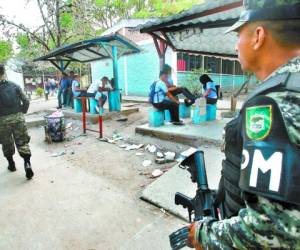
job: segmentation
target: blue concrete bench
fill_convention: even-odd
[[[217,105],[215,104],[207,104],[206,109],[206,119],[207,121],[211,121],[216,120],[217,110]]]
[[[91,114],[95,114],[99,113],[97,112],[96,107],[98,104],[97,100],[94,98],[89,98],[89,109]]]
[[[82,111],[82,102],[80,97],[74,97],[73,99],[74,107],[74,111],[77,113],[81,113]]]
[[[193,110],[192,119],[192,123],[198,125],[203,122],[205,122],[207,118],[206,113],[206,112],[202,114],[200,114],[200,107],[195,107]]]
[[[149,122],[149,126],[152,127],[156,127],[163,126],[164,124],[164,112],[157,109],[153,107],[148,109]]]
[[[206,113],[204,113],[200,114],[200,107],[195,107],[193,111],[192,120],[193,124],[197,124],[197,125],[203,122],[207,121],[211,121],[216,120],[216,118],[217,106],[214,104],[207,104],[206,107]]]
[[[184,104],[186,103],[180,103],[179,108],[179,117],[182,118],[190,118],[191,116],[191,106],[188,107]]]
[[[165,110],[164,113],[164,118],[165,122],[171,122],[171,115],[169,110]]]

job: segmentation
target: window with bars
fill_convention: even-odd
[[[222,74],[239,75],[243,75],[243,71],[240,64],[238,60],[221,59],[221,58],[210,56],[197,55],[184,53],[178,53],[177,56],[177,69],[178,71],[189,72],[194,71],[194,70],[203,68],[203,63],[204,65],[204,69],[209,73]]]

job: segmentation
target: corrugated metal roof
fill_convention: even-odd
[[[240,4],[241,6],[242,1],[238,0],[209,0],[211,1],[198,5],[196,5],[190,9],[182,12],[178,14],[163,18],[157,18],[156,20],[147,22],[146,24],[140,25],[136,28],[142,32],[146,32],[149,30],[155,30],[158,26],[169,27],[177,26],[182,25],[187,25],[190,23],[194,23],[201,22],[199,23],[212,22],[219,21],[229,19],[234,19],[238,18],[241,12],[241,8],[236,8],[229,11],[222,12],[214,14],[206,15],[202,17],[196,18],[197,14],[200,14],[215,9],[220,8],[226,5],[235,4]]]
[[[143,25],[139,25],[136,29],[137,29],[144,33],[154,34],[164,40],[175,50],[198,53],[203,53],[219,55],[223,55],[236,56],[235,45],[237,38],[235,34],[225,34],[225,30],[235,22],[239,17],[242,10],[242,1],[238,0],[211,0],[203,4],[197,5],[190,9],[179,14],[149,22]]]
[[[103,36],[90,40],[86,40],[82,41],[69,45],[64,46],[56,49],[45,55],[34,60],[35,61],[66,61],[68,62],[73,61],[82,62],[84,63],[102,59],[111,58],[112,48],[114,46],[116,46],[118,50],[118,55],[121,56],[127,54],[137,53],[141,51],[139,46],[123,36],[119,34],[116,34],[108,36]]]

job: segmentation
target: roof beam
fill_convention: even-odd
[[[147,28],[141,29],[140,33],[147,33],[152,32],[158,30],[160,30],[165,27],[168,26],[181,23],[187,21],[203,17],[225,11],[240,7],[243,5],[243,1],[239,1],[237,2],[236,2],[217,7],[212,9],[203,11],[199,13],[197,13],[179,18],[175,20],[171,20],[157,25],[153,25],[153,26]]]

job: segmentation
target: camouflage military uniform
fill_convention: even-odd
[[[0,119],[0,143],[2,146],[3,153],[5,157],[11,156],[15,154],[15,143],[18,151],[21,155],[32,155],[28,144],[30,140],[30,138],[27,132],[27,129],[25,125],[25,119],[23,113],[10,114],[12,115],[2,116]]]
[[[241,210],[237,216],[221,221],[214,221],[208,220],[203,222],[199,235],[200,242],[203,247],[207,249],[262,249],[300,249],[300,208],[292,205],[285,205],[281,203],[258,196],[258,201],[250,204],[246,202],[246,208]],[[273,92],[267,95],[276,101],[281,111],[291,142],[299,146],[300,144],[300,93],[287,92]],[[293,59],[285,65],[276,70],[268,79],[280,74],[287,72],[300,72],[300,56]]]
[[[15,152],[15,148],[14,144],[16,145],[17,149],[21,156],[27,155],[31,155],[30,149],[28,144],[30,140],[25,123],[25,119],[23,113],[27,112],[29,105],[29,101],[23,92],[19,87],[15,85],[17,90],[18,96],[13,96],[10,98],[17,98],[21,100],[23,106],[16,107],[14,111],[10,113],[9,111],[5,112],[0,117],[0,144],[2,144],[2,148],[4,156],[7,157],[13,156]],[[7,81],[0,81],[0,86],[6,82]]]

